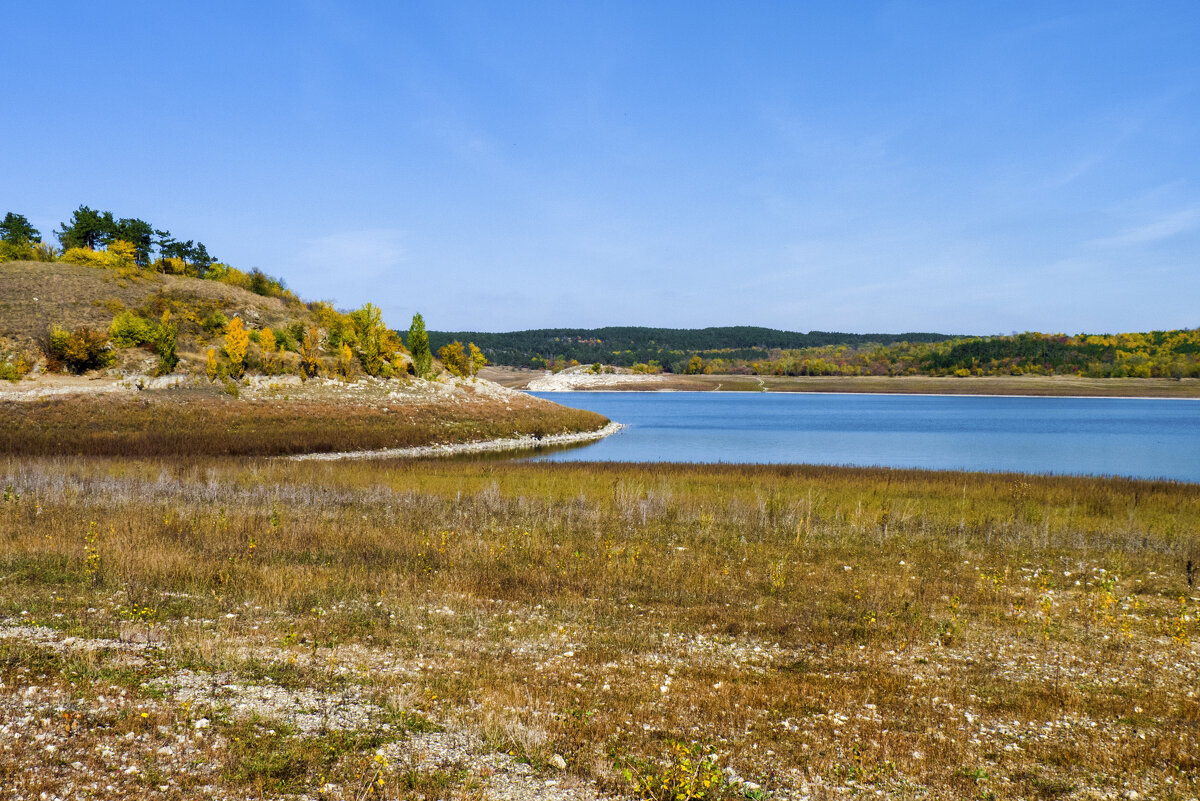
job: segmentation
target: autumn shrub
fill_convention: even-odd
[[[337,358],[335,366],[335,372],[340,379],[347,380],[351,380],[355,377],[354,362],[354,355],[349,345],[343,342],[337,352]]]
[[[203,277],[207,280],[213,280],[243,289],[265,297],[274,297],[292,303],[300,303],[299,299],[291,290],[287,289],[282,279],[270,276],[255,268],[247,272],[223,263],[214,263],[209,265]]]
[[[646,801],[698,801],[722,797],[728,786],[726,777],[718,765],[712,751],[697,743],[687,744],[675,741],[668,741],[668,756],[662,762],[633,758],[619,759],[615,765],[640,798]]]
[[[318,375],[321,367],[320,354],[320,339],[318,329],[312,325],[305,334],[299,346],[301,377],[312,377]]]
[[[109,262],[106,253],[82,247],[73,247],[67,249],[60,258],[61,261],[76,264],[103,268],[109,266]]]
[[[119,239],[109,244],[105,251],[99,251],[84,247],[73,247],[66,250],[59,259],[65,262],[115,270],[124,276],[130,276],[137,273],[137,247],[131,243]]]
[[[32,359],[23,354],[11,354],[0,352],[0,380],[16,382],[32,370]]]
[[[437,354],[447,370],[453,375],[459,377],[466,377],[469,373],[469,367],[466,352],[462,343],[458,341],[454,341],[438,349]]]
[[[35,260],[35,251],[33,245],[27,242],[16,242],[0,241],[0,262],[16,261],[23,260]]]
[[[182,258],[174,257],[164,257],[154,261],[153,268],[157,271],[165,274],[176,275],[188,275],[195,271],[190,271],[188,265]]]
[[[47,353],[52,369],[64,367],[73,373],[80,374],[89,370],[107,367],[114,363],[115,358],[108,335],[82,325],[73,332],[68,332],[55,325],[50,330],[47,337]]]

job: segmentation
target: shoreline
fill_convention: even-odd
[[[610,422],[601,428],[590,432],[579,432],[542,436],[528,435],[464,443],[440,444],[371,450],[300,454],[280,457],[291,461],[333,461],[357,459],[414,458],[455,456],[463,454],[527,450],[535,450],[542,447],[578,444],[600,440],[625,429],[625,424]]]
[[[621,392],[675,392],[856,394],[1021,397],[1200,398],[1200,379],[1130,378],[1088,378],[1076,376],[994,376],[953,377],[939,376],[796,376],[690,375],[661,374],[653,375],[608,374],[594,376],[583,373],[560,373],[550,377],[520,368],[488,367],[486,378],[513,389],[551,393],[568,391]]]
[[[1199,401],[1200,397],[1188,396],[1116,395],[1068,395],[997,393],[946,393],[924,392],[889,392],[817,390],[790,391],[786,390],[769,391],[765,390],[709,390],[687,389],[617,389],[583,388],[568,390],[520,390],[536,397],[544,395],[567,395],[579,393],[612,394],[673,394],[772,395],[776,396],[799,395],[878,395],[914,397],[983,398],[1061,399],[1100,400],[1152,400],[1175,401]]]

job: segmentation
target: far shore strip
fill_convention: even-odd
[[[575,444],[598,440],[616,433],[627,426],[621,423],[611,422],[596,431],[548,435],[540,437],[533,435],[463,443],[443,444],[386,449],[292,455],[284,458],[295,460],[319,460],[326,461],[350,459],[409,458],[436,456],[451,456],[470,453],[536,449],[542,447]]]

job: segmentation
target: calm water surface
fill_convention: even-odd
[[[592,410],[630,427],[623,432],[588,446],[537,455],[534,459],[558,461],[639,461],[832,464],[1162,478],[1200,483],[1200,400],[882,395],[854,394],[674,392],[664,393],[559,392],[534,394],[568,406]]]

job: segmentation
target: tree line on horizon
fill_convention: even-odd
[[[1034,332],[999,336],[956,336],[937,334],[846,334],[816,331],[805,334],[752,327],[690,329],[623,328],[601,329],[547,329],[496,334],[476,332],[430,332],[431,342],[451,337],[476,340],[491,363],[553,371],[580,364],[620,366],[647,373],[779,375],[784,376],[897,376],[1072,375],[1090,377],[1200,378],[1200,328],[1139,333],[1066,335]]]
[[[430,331],[431,342],[438,344],[456,339],[475,341],[491,362],[504,365],[542,367],[568,363],[599,363],[626,367],[657,362],[667,371],[682,372],[692,354],[720,354],[727,358],[750,361],[768,358],[773,350],[839,345],[858,345],[868,343],[933,342],[954,338],[948,334],[917,332],[898,334],[858,334],[826,331],[794,332],[755,326],[734,326],[691,329],[621,326],[592,329],[542,329],[497,333],[466,331],[454,332]]]

